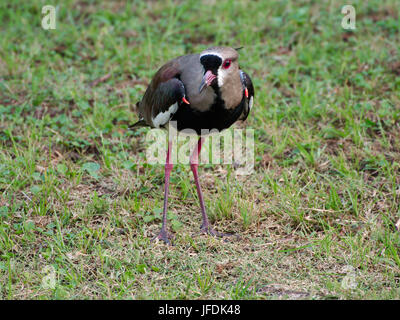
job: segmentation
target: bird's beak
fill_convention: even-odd
[[[199,93],[201,93],[204,89],[206,86],[210,86],[212,84],[213,80],[217,78],[217,76],[213,74],[209,69],[204,75],[202,79],[202,81],[199,88]]]

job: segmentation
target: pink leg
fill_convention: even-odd
[[[199,156],[201,149],[202,145],[204,142],[205,138],[201,137],[200,136],[197,146],[194,150],[192,154],[190,159],[191,169],[193,173],[194,177],[200,204],[203,222],[200,228],[202,233],[207,233],[212,235],[221,237],[224,236],[228,236],[231,234],[226,234],[220,233],[214,230],[211,226],[208,219],[205,208],[203,196],[201,188],[199,181],[198,172]]]
[[[193,173],[195,181],[197,192],[199,199],[201,210],[203,221],[201,228],[201,229],[205,228],[209,228],[210,224],[206,213],[203,196],[198,176],[198,172],[199,156],[203,142],[204,142],[204,138],[200,137],[198,141],[197,147],[194,150],[191,156],[190,161],[191,169]]]
[[[152,240],[152,241],[156,239],[162,240],[168,244],[171,244],[169,239],[172,239],[172,235],[168,232],[166,227],[167,221],[167,210],[168,204],[169,186],[170,174],[173,168],[173,166],[172,162],[170,158],[171,154],[172,142],[169,142],[166,160],[165,169],[165,178],[164,199],[164,203],[162,221],[162,225],[160,233],[155,237]]]

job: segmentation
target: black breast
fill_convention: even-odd
[[[177,127],[178,131],[189,129],[195,130],[197,134],[201,134],[202,129],[210,130],[215,129],[221,131],[229,127],[238,120],[243,111],[245,103],[245,95],[239,105],[234,108],[226,109],[224,102],[220,97],[219,90],[217,89],[217,96],[213,104],[209,110],[202,112],[192,109],[190,105],[184,104],[180,104],[178,110],[174,115],[170,121],[177,121]]]

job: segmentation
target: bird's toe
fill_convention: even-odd
[[[166,244],[171,245],[172,245],[171,240],[175,239],[174,238],[173,234],[165,230],[161,230],[159,234],[152,239],[151,242],[155,241],[156,240],[161,240],[165,242]]]
[[[203,224],[200,228],[200,233],[202,234],[206,234],[211,235],[217,237],[224,237],[237,236],[236,234],[226,233],[222,233],[217,231],[209,225],[205,225]]]

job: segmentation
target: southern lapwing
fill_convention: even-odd
[[[191,169],[193,173],[201,208],[203,222],[201,226],[201,232],[217,236],[225,235],[217,232],[211,226],[207,216],[198,176],[198,158],[205,138],[201,134],[202,129],[216,129],[220,131],[229,127],[238,120],[245,121],[253,104],[254,90],[250,77],[238,67],[238,49],[227,47],[211,47],[198,54],[192,54],[178,57],[164,64],[154,76],[142,99],[138,104],[139,121],[130,127],[143,126],[149,126],[155,128],[166,127],[170,121],[174,120],[178,131],[189,128],[196,131],[199,136],[197,145],[190,158]],[[165,167],[165,182],[163,214],[161,232],[153,239],[159,239],[169,244],[172,236],[167,230],[167,211],[170,175],[173,165],[171,158],[172,142],[169,142]]]

